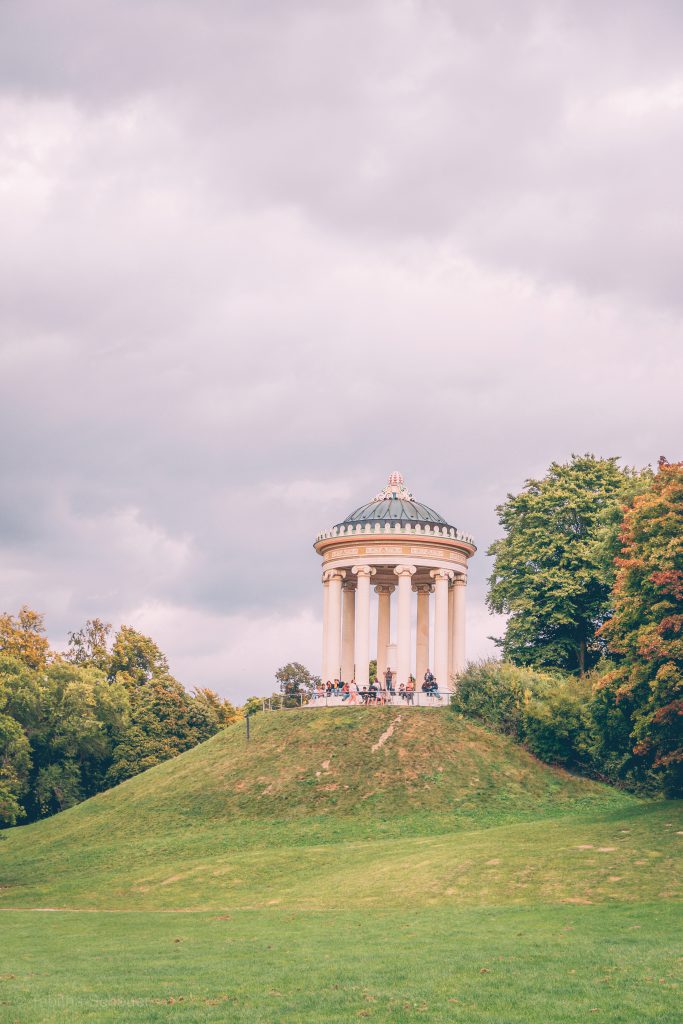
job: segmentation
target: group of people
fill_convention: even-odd
[[[313,693],[313,700],[336,697],[350,704],[387,704],[395,695],[406,703],[413,704],[416,690],[415,678],[411,675],[407,683],[402,683],[395,689],[395,673],[388,666],[384,674],[383,685],[379,685],[376,680],[360,689],[354,679],[349,683],[339,679],[318,684]],[[423,693],[442,699],[435,676],[427,668],[421,687]]]

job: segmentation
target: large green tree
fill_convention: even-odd
[[[618,548],[618,528],[625,504],[648,483],[648,476],[618,466],[618,459],[574,455],[567,464],[552,463],[544,478],[527,480],[521,493],[509,496],[496,510],[506,536],[492,543],[488,553],[494,558],[487,601],[491,611],[508,615],[505,636],[498,641],[505,659],[541,668],[557,668],[582,674],[598,661],[606,645],[595,633],[609,615],[611,589],[615,577],[614,558]]]
[[[617,666],[600,680],[596,692],[596,705],[604,717],[603,742],[623,754],[624,766],[649,769],[660,776],[667,795],[683,797],[683,462],[672,464],[661,458],[651,490],[635,499],[633,507],[626,511],[621,532],[622,553],[617,560],[618,571],[613,594],[614,616],[601,627],[601,634],[618,660]]]
[[[181,684],[168,674],[159,674],[128,692],[130,701],[129,724],[113,751],[112,763],[107,774],[107,784],[116,784],[187,750],[215,734],[219,728],[214,714],[204,700],[194,700]]]
[[[129,700],[129,720],[127,728],[116,745],[107,775],[107,784],[115,784],[181,753],[215,734],[221,726],[215,709],[205,695],[194,699],[170,673],[167,658],[153,640],[128,626],[122,626],[114,638],[108,672],[109,681],[125,687]]]

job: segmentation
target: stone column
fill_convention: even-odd
[[[416,643],[416,681],[418,688],[423,682],[425,673],[430,666],[429,659],[429,607],[430,597],[433,587],[428,584],[419,584],[414,587],[417,593],[417,620]]]
[[[326,661],[326,680],[339,677],[341,656],[341,585],[345,574],[345,570],[329,570],[325,573],[328,589],[326,643],[327,656]]]
[[[455,659],[454,655],[455,641],[454,615],[455,609],[455,597],[453,581],[450,582],[448,593],[448,679],[450,684],[454,670]]]
[[[378,596],[377,654],[377,678],[382,684],[387,666],[387,649],[390,642],[391,610],[391,595],[396,588],[392,586],[380,585],[374,588]],[[391,666],[394,672],[397,666]]]
[[[322,634],[322,661],[321,676],[323,684],[328,680],[328,641],[329,625],[328,621],[329,617],[329,582],[327,578],[327,573],[323,573],[323,611]]]
[[[435,569],[430,572],[435,581],[435,620],[434,643],[434,663],[433,670],[440,692],[447,692],[451,689],[448,673],[448,652],[449,646],[448,623],[448,587],[452,572],[445,569]]]
[[[411,578],[416,570],[415,566],[409,565],[398,565],[393,569],[398,578],[397,621],[397,673],[395,682],[397,688],[401,683],[407,684],[410,673],[411,651]]]
[[[369,684],[370,637],[370,578],[377,572],[373,567],[366,565],[357,565],[352,567],[352,571],[357,577],[356,618],[355,637],[355,676],[357,684],[361,688]]]
[[[350,682],[354,674],[355,640],[355,580],[346,580],[342,585],[343,606],[342,617],[342,677],[345,682]]]
[[[466,646],[465,642],[466,628],[466,604],[465,600],[467,579],[463,574],[458,574],[455,579],[454,588],[454,631],[453,664],[452,672],[455,676],[459,675],[464,671],[466,663]]]

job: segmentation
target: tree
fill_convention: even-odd
[[[64,656],[66,660],[74,664],[96,667],[106,674],[110,669],[111,656],[109,650],[109,639],[112,629],[111,624],[104,622],[98,618],[87,621],[78,632],[69,632],[68,649]]]
[[[44,635],[44,616],[23,605],[16,617],[7,613],[0,615],[0,652],[8,656],[17,658],[31,668],[40,669],[46,665],[50,654],[49,642]]]
[[[492,544],[487,553],[495,558],[487,600],[490,611],[509,614],[504,638],[497,640],[505,658],[518,664],[561,669],[583,675],[603,655],[606,642],[595,633],[609,615],[618,530],[625,503],[650,483],[651,475],[618,467],[618,458],[598,459],[591,455],[573,456],[568,464],[552,463],[545,478],[527,480],[521,494],[511,495],[496,510],[506,535]]]
[[[289,663],[277,670],[275,677],[279,685],[279,689],[285,699],[285,706],[297,706],[307,701],[314,689],[320,682],[320,677],[314,675],[300,663]]]
[[[106,779],[108,785],[116,784],[187,750],[215,734],[220,728],[211,709],[205,700],[193,699],[179,682],[167,673],[161,673],[127,691],[130,703],[129,723],[120,740],[115,746]]]
[[[0,654],[0,824],[11,824],[24,815],[33,820],[62,810],[114,784],[193,747],[241,716],[241,711],[209,689],[198,689],[192,696],[169,673],[167,658],[152,639],[122,625],[109,654],[108,643],[111,626],[99,619],[89,620],[81,630],[71,633],[66,655],[52,653],[44,638],[43,617],[24,607],[17,617],[2,615]]]
[[[263,708],[263,699],[259,697],[251,696],[245,702],[241,709],[244,716],[249,716],[261,711]]]
[[[242,718],[241,711],[228,700],[223,698],[210,688],[195,688],[194,693],[194,701],[205,705],[209,714],[215,721],[217,729],[224,728]]]
[[[102,789],[114,748],[126,727],[128,711],[128,693],[119,683],[110,684],[98,669],[73,665],[57,657],[41,673],[16,660],[0,659],[0,689],[4,702],[4,709],[23,730],[30,744],[31,770],[23,801],[24,808],[30,820],[64,809]]]
[[[141,686],[155,677],[168,674],[169,668],[167,658],[152,639],[123,624],[117,634],[113,644],[108,674],[110,680],[117,679],[129,687]]]
[[[628,745],[623,750],[625,770],[632,766],[656,773],[662,780],[665,793],[671,797],[683,795],[683,462],[671,464],[663,457],[650,490],[636,498],[631,509],[626,511],[620,535],[622,547],[613,594],[614,616],[601,627],[601,636],[618,659],[617,666],[600,680],[596,698],[617,723],[612,735],[618,742],[628,731]]]
[[[0,711],[0,824],[14,825],[18,819],[26,815],[20,800],[28,788],[29,771],[31,766],[29,741],[20,725],[14,719]],[[2,703],[0,694],[0,709]]]

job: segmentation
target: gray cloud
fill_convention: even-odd
[[[496,533],[494,505],[554,459],[589,449],[642,464],[669,453],[680,436],[681,325],[678,268],[681,264],[681,13],[678,5],[487,4],[293,3],[24,3],[0,8],[0,425],[4,436],[0,506],[0,605],[10,609],[25,601],[44,610],[56,642],[90,614],[134,622],[159,636],[180,676],[239,695],[264,686],[280,661],[318,658],[319,578],[313,536],[372,495],[393,468],[401,468],[415,493],[476,536],[481,552],[473,564],[471,648],[481,654],[493,629],[482,607],[487,567],[483,551]]]

